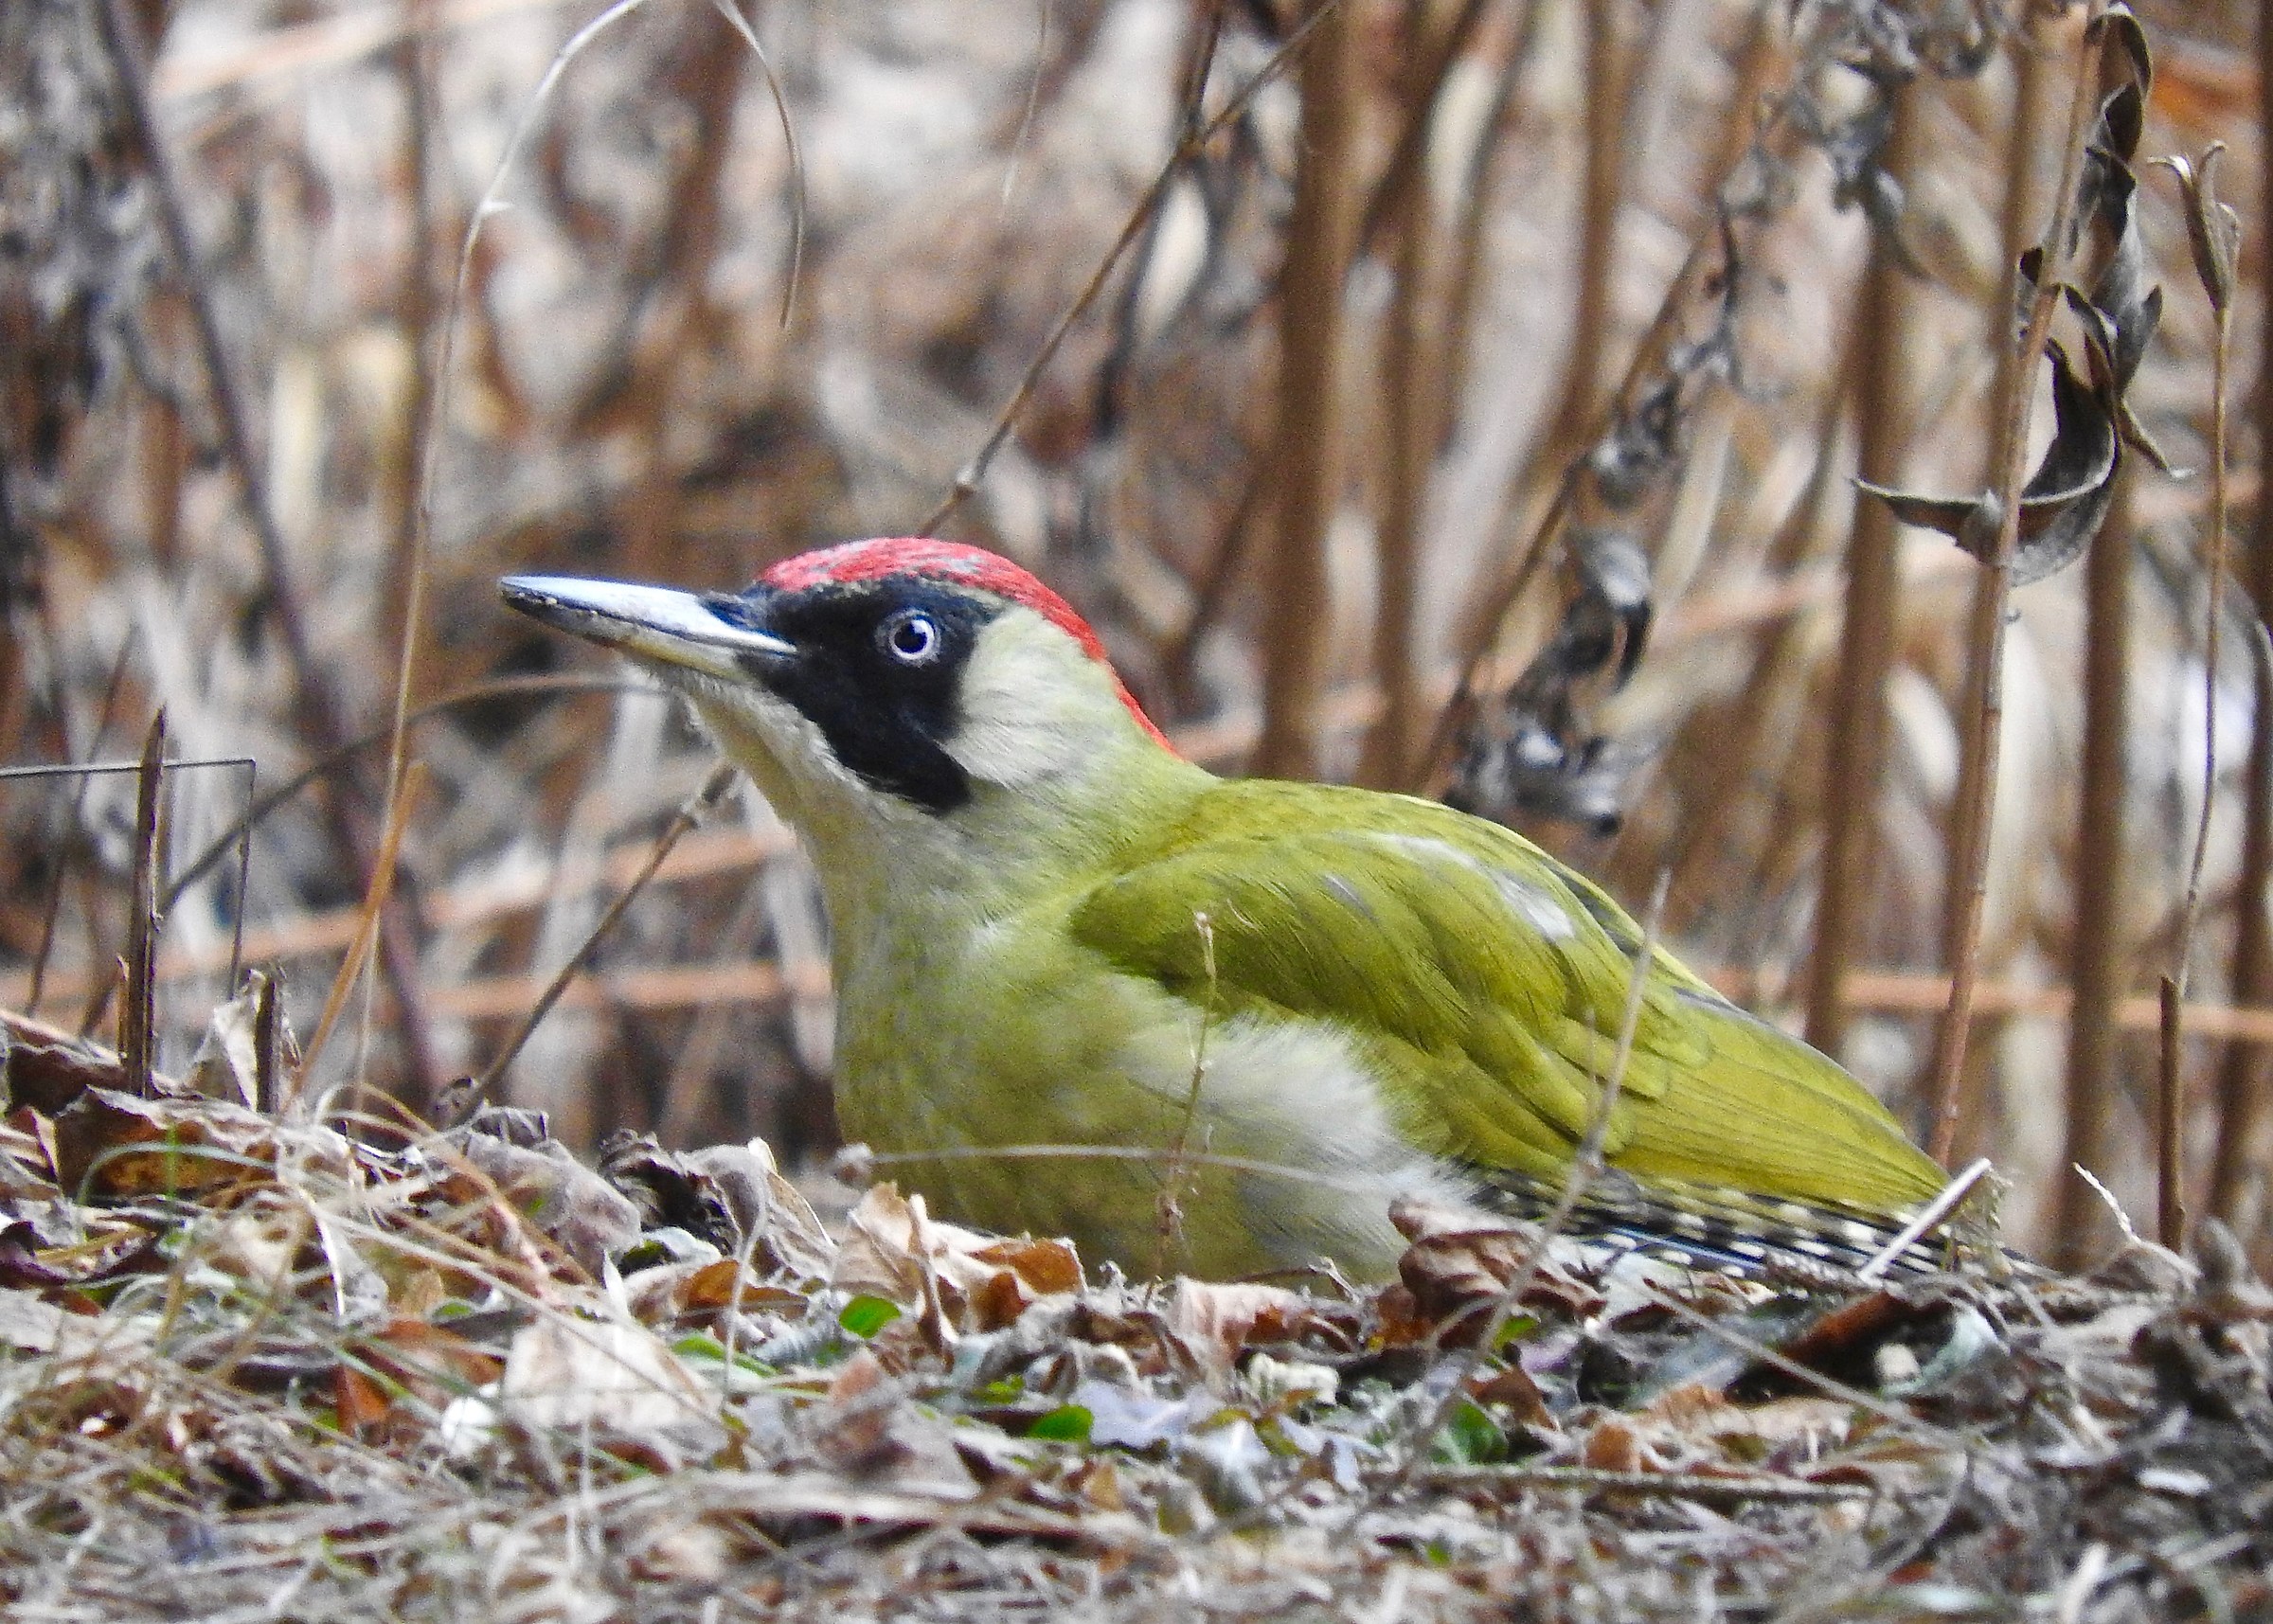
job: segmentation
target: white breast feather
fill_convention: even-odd
[[[1474,1202],[1474,1187],[1405,1139],[1390,1121],[1377,1082],[1347,1036],[1322,1021],[1237,1015],[1208,1030],[1191,1144],[1212,1152],[1286,1165],[1291,1173],[1244,1172],[1234,1182],[1252,1234],[1289,1267],[1329,1251],[1386,1273],[1405,1244],[1387,1221],[1387,1206],[1401,1195],[1458,1207]],[[1180,1096],[1191,1086],[1189,1064],[1180,1076],[1152,1079],[1153,1087]]]

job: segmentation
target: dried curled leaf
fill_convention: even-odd
[[[1469,729],[1445,800],[1456,807],[1503,820],[1522,812],[1581,823],[1599,833],[1614,832],[1621,818],[1620,794],[1633,756],[1583,725],[1578,689],[1585,683],[1604,677],[1612,687],[1624,684],[1641,656],[1654,613],[1648,564],[1638,539],[1623,529],[1582,532],[1571,549],[1579,587],[1557,632],[1506,695]]]
[[[0,1011],[0,1081],[5,1083],[5,1099],[9,1110],[28,1108],[52,1117],[61,1113],[88,1087],[125,1091],[128,1081],[117,1055],[90,1042],[12,1012]],[[152,1077],[153,1093],[178,1098],[190,1091],[165,1076]]]
[[[779,1171],[769,1147],[761,1140],[680,1152],[666,1151],[652,1135],[625,1132],[613,1135],[601,1148],[600,1174],[635,1205],[646,1226],[679,1228],[730,1257],[747,1255],[759,1275],[780,1271],[806,1278],[828,1275],[834,1248],[805,1198]]]
[[[446,1136],[451,1148],[584,1270],[597,1277],[605,1260],[634,1244],[641,1235],[637,1207],[554,1140],[546,1140],[534,1150],[488,1133],[460,1129]]]
[[[220,1101],[140,1098],[110,1089],[88,1087],[55,1120],[56,1168],[63,1189],[97,1201],[124,1202],[151,1196],[186,1195],[270,1180],[280,1161],[287,1160],[325,1178],[343,1181],[349,1176],[353,1156],[347,1140],[327,1129],[285,1131],[252,1112]]]
[[[1405,1198],[1392,1205],[1390,1219],[1410,1243],[1398,1264],[1400,1279],[1423,1317],[1436,1325],[1454,1328],[1438,1334],[1449,1344],[1481,1335],[1485,1317],[1510,1287],[1530,1272],[1521,1303],[1583,1316],[1602,1307],[1601,1292],[1576,1278],[1553,1258],[1538,1256],[1546,1236],[1539,1226],[1517,1220],[1481,1221],[1473,1213]]]
[[[942,1316],[957,1332],[986,1332],[1010,1325],[1039,1298],[1078,1290],[1083,1280],[1079,1259],[1069,1240],[992,1237],[927,1217],[921,1196],[904,1196],[887,1182],[871,1187],[850,1216],[831,1274],[832,1284],[841,1292],[887,1300],[921,1317]]]
[[[2011,565],[2015,587],[2046,578],[2078,559],[2106,518],[2124,445],[2133,446],[2166,473],[2174,470],[2132,411],[2126,394],[2161,319],[2162,290],[2152,284],[2136,216],[2137,182],[2132,168],[2152,80],[2152,62],[2136,18],[2120,3],[2095,20],[2086,37],[2097,43],[2101,102],[2079,173],[2073,222],[2067,238],[2068,276],[2056,289],[2083,330],[2084,367],[2079,373],[2062,344],[2047,340],[2056,422],[2052,441],[2022,491]],[[2002,514],[1996,493],[1941,498],[1857,481],[1859,488],[1888,503],[1902,522],[1943,532],[1984,563],[1994,560]],[[2023,293],[2032,302],[2044,278],[2043,251],[2031,248],[2018,262]]]
[[[2242,232],[2238,212],[2218,198],[2216,181],[2219,162],[2227,149],[2223,141],[2213,141],[2195,161],[2181,155],[2159,157],[2150,161],[2172,171],[2180,187],[2193,267],[2213,311],[2222,314],[2229,311],[2236,276]]]
[[[2013,584],[2025,585],[2056,572],[2078,558],[2103,521],[2112,498],[2120,450],[2115,421],[2112,366],[2099,342],[2086,341],[2092,376],[2078,375],[2060,344],[2048,344],[2048,357],[2053,368],[2054,438],[2024,491],[2013,562]],[[1904,492],[1858,480],[1857,487],[1888,503],[1901,522],[1946,533],[1965,550],[1986,562],[1994,556],[2000,514],[1994,491],[1968,498],[1942,498]]]

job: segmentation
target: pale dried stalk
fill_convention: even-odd
[[[1263,727],[1253,766],[1263,776],[1306,779],[1316,776],[1316,711],[1325,667],[1324,632],[1332,614],[1325,559],[1329,531],[1339,500],[1342,467],[1337,368],[1341,351],[1343,284],[1354,230],[1352,151],[1360,86],[1354,74],[1356,33],[1346,6],[1318,0],[1324,11],[1301,63],[1301,150],[1279,298],[1280,360],[1277,430],[1268,455],[1277,491],[1277,533],[1265,574],[1269,619],[1263,630]]]
[[[2267,898],[2273,895],[2273,672],[2262,657],[2256,664],[2245,821],[2237,894],[2241,901],[2232,962],[2231,995],[2238,1001],[2273,1000],[2273,919],[2268,919]],[[2266,1175],[2267,1128],[2273,1121],[2273,1093],[2259,1056],[2234,1045],[2224,1056],[2218,1079],[2217,1132],[2209,1209],[2246,1238],[2255,1233],[2264,1200],[2252,1197]],[[2273,143],[2263,136],[2273,128],[2273,13],[2261,5],[2258,27],[2260,198],[2273,200]],[[2262,649],[2267,616],[2273,616],[2273,503],[2258,501],[2247,579]],[[2265,323],[2261,337],[2261,359],[2255,405],[2260,446],[2273,446],[2273,323]]]
[[[1835,1056],[1844,1043],[1848,1011],[1842,987],[1862,950],[1862,926],[1876,883],[1875,852],[1888,694],[1900,605],[1899,536],[1893,514],[1877,499],[1857,491],[1849,538],[1846,595],[1836,677],[1828,707],[1830,737],[1824,765],[1824,835],[1805,1024],[1807,1042]],[[1898,244],[1884,236],[1874,243],[1856,315],[1863,348],[1852,376],[1860,435],[1860,473],[1874,483],[1900,483],[1908,437],[1906,376],[1909,299]],[[1895,96],[1893,126],[1883,162],[1898,180],[1909,176],[1918,114],[1914,88]]]
[[[1378,195],[1396,235],[1396,284],[1384,338],[1381,387],[1386,450],[1378,544],[1379,580],[1372,659],[1382,696],[1381,710],[1366,739],[1359,781],[1385,789],[1397,786],[1422,705],[1413,618],[1416,612],[1423,509],[1443,419],[1441,312],[1436,294],[1437,232],[1424,169],[1417,159],[1390,177],[1397,185]],[[1408,128],[1425,131],[1441,70],[1436,80],[1416,85]],[[1426,14],[1417,9],[1407,12],[1408,40],[1417,51],[1425,45]]]
[[[2208,599],[2204,643],[2204,748],[2200,809],[2192,852],[2173,973],[2162,979],[2163,1022],[2158,1097],[2158,1207],[2160,1241],[2175,1251],[2183,1248],[2186,1237],[2185,1179],[2183,1157],[2184,1080],[2182,1064],[2184,1003],[2190,983],[2192,952],[2203,905],[2203,883],[2216,795],[2218,682],[2224,595],[2228,566],[2228,465],[2227,453],[2228,427],[2228,389],[2231,330],[2230,303],[2213,291],[2212,410],[2211,456],[2212,487]],[[2242,891],[2241,909],[2264,908],[2264,897]]]
[[[2060,1165],[2106,1169],[2112,1159],[2118,1018],[2126,968],[2123,941],[2126,894],[2125,820],[2130,623],[2128,599],[2132,559],[2125,522],[2130,505],[2127,476],[2119,489],[2109,525],[2112,541],[2091,547],[2086,562],[2085,690],[2070,973],[2076,994],[2068,1026],[2066,1133]],[[2079,1181],[2058,1180],[2053,1260],[2072,1268],[2087,1261],[2100,1205]]]

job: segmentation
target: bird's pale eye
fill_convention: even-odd
[[[903,665],[924,666],[937,657],[940,648],[941,636],[939,626],[931,616],[920,611],[904,610],[888,617],[879,629],[879,639],[886,652]]]

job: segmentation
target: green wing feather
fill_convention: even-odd
[[[1517,835],[1430,802],[1308,785],[1244,780],[1208,790],[1167,839],[1077,902],[1070,920],[1075,936],[1117,964],[1221,1012],[1273,1011],[1339,1023],[1381,1068],[1401,1130],[1418,1145],[1492,1174],[1553,1179],[1567,1166],[1610,1067],[1641,933],[1604,893]],[[1652,960],[1634,1045],[1604,1142],[1609,1162],[1641,1178],[1721,1185],[1770,1198],[1894,1212],[1933,1195],[1942,1176],[1863,1088],[1827,1058],[1724,1000],[1662,949]]]

